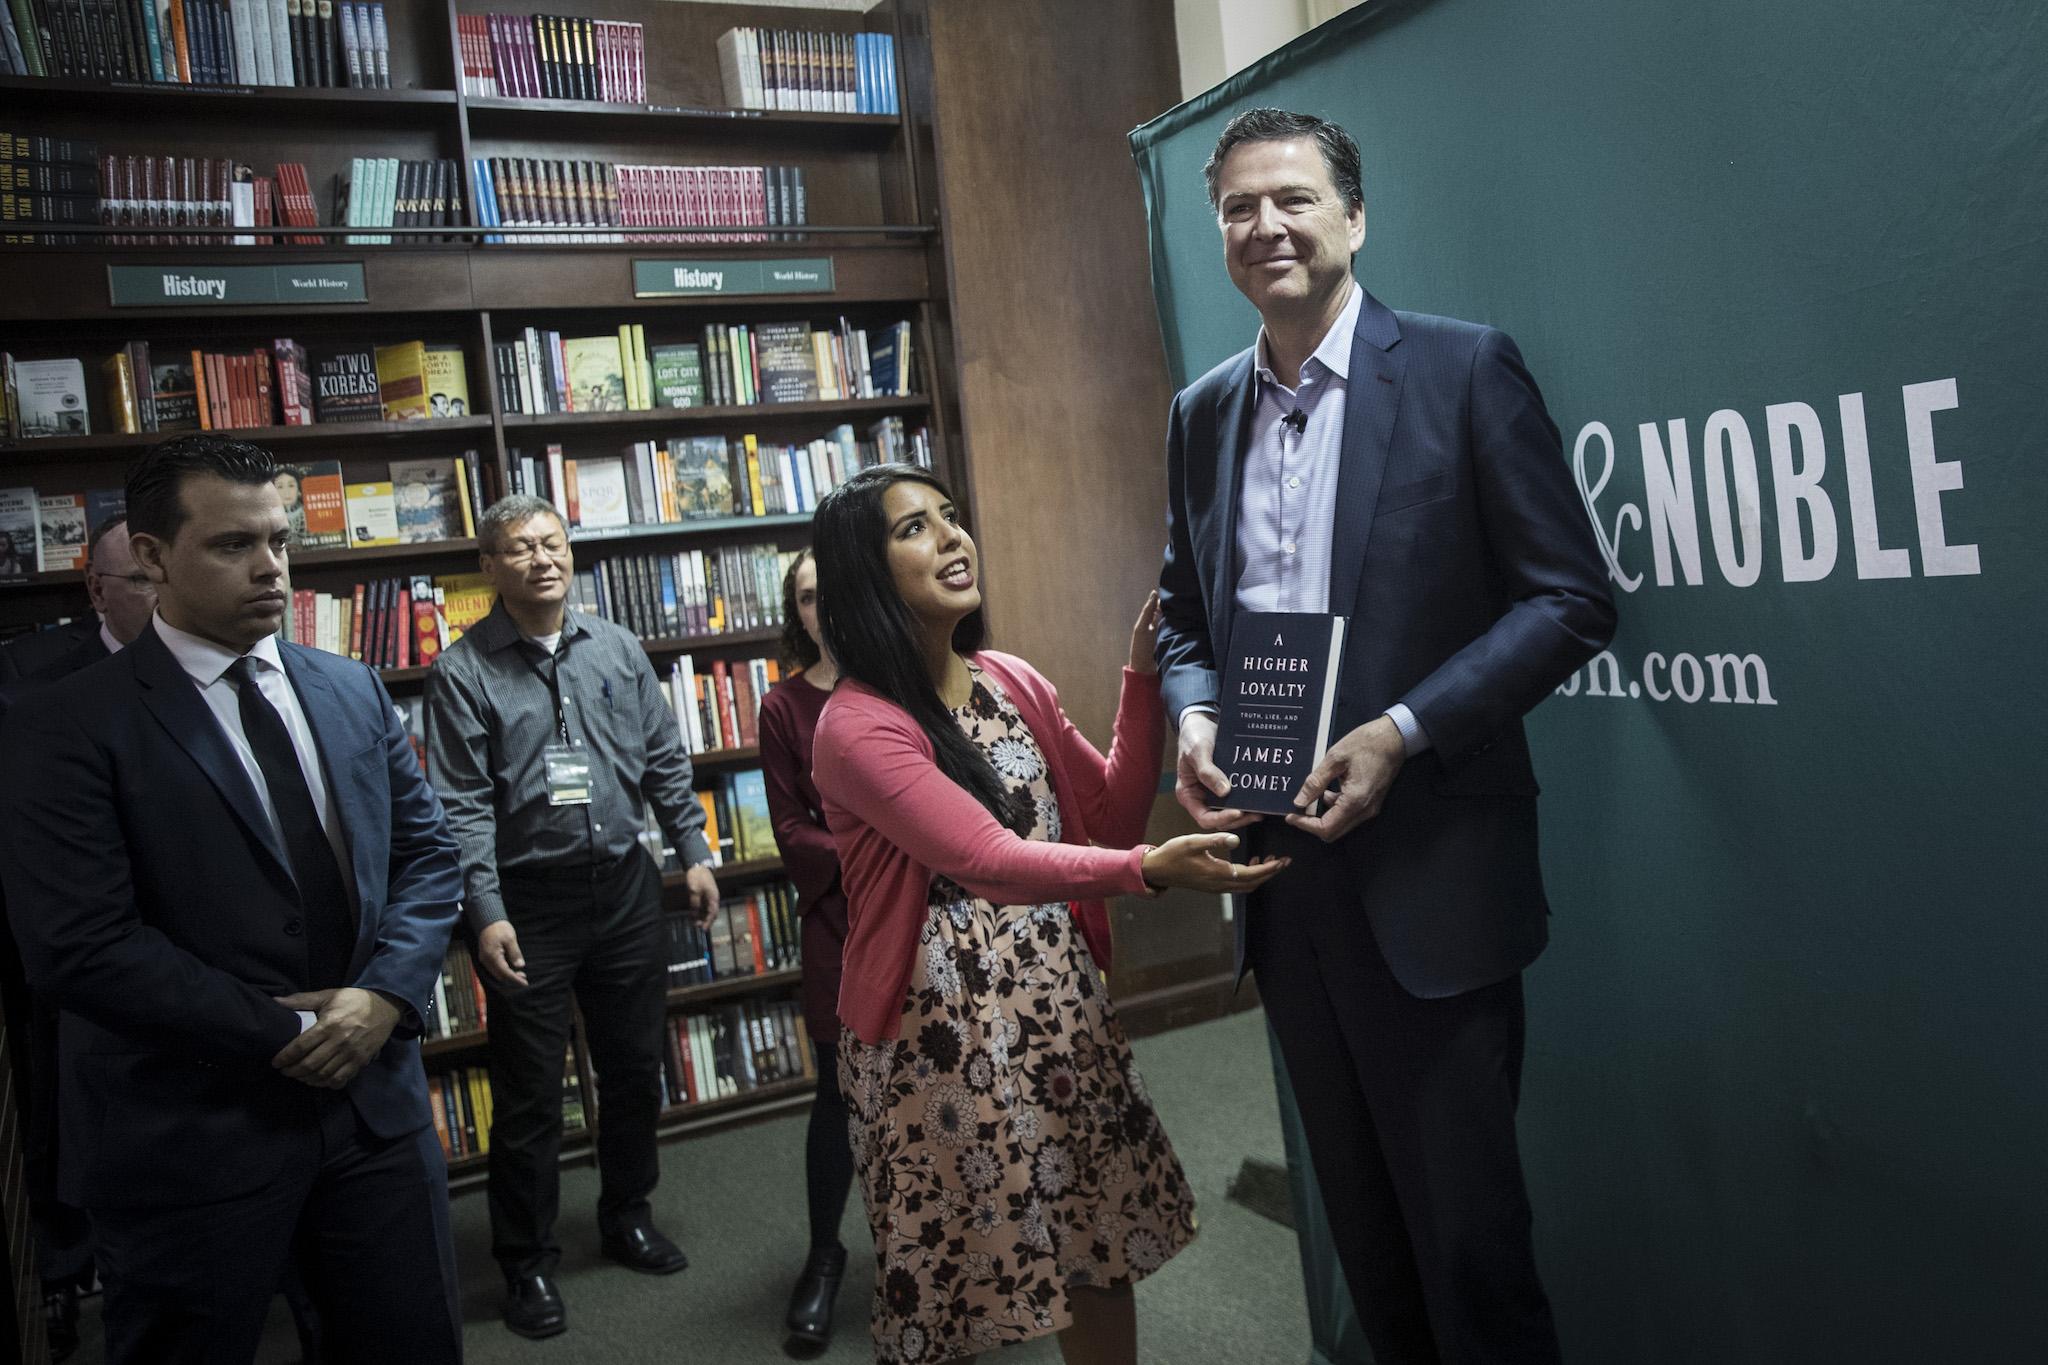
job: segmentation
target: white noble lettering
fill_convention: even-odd
[[[1825,440],[1819,416],[1807,403],[1791,402],[1769,405],[1765,411],[1776,505],[1783,576],[1786,582],[1818,581],[1829,576],[1836,562],[1838,541],[1834,504],[1820,481],[1826,466]],[[1812,549],[1808,552],[1801,533],[1801,507],[1812,526]],[[1795,465],[1791,438],[1796,431],[1805,460],[1803,466]]]
[[[1731,587],[1748,587],[1758,582],[1762,569],[1759,481],[1754,446],[1747,424],[1739,412],[1724,408],[1709,416],[1703,437],[1703,455],[1709,519],[1718,567]],[[1729,485],[1733,481],[1732,510]]]
[[[1668,459],[1655,422],[1639,424],[1641,460],[1644,473],[1649,526],[1654,555],[1656,581],[1660,587],[1673,585],[1672,559],[1675,551],[1687,585],[1698,586],[1703,580],[1698,532],[1690,465],[1689,438],[1683,419],[1673,418],[1668,423],[1671,445]]]
[[[1949,545],[1945,539],[1940,493],[1963,488],[1961,462],[1936,460],[1932,413],[1959,407],[1956,382],[1953,378],[1904,386],[1903,395],[1909,457],[1924,576],[1976,575],[1980,572],[1978,551],[1975,545]]]

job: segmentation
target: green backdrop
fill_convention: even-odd
[[[1251,341],[1257,319],[1227,281],[1199,167],[1231,111],[1272,103],[1338,118],[1363,145],[1369,230],[1357,274],[1389,306],[1487,321],[1515,335],[1544,389],[1617,581],[1622,626],[1611,653],[1533,713],[1554,945],[1530,973],[1531,1033],[1522,1123],[1542,1259],[1571,1360],[1620,1364],[2048,1360],[2048,923],[2037,871],[2048,815],[2042,792],[2048,488],[2048,26],[2031,3],[1602,0],[1368,3],[1132,136],[1151,211],[1156,296],[1175,377],[1183,382]]]

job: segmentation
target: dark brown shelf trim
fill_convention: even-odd
[[[337,87],[314,87],[194,84],[147,81],[106,81],[64,77],[0,76],[0,95],[82,96],[167,104],[216,102],[246,111],[248,107],[395,106],[453,107],[458,101],[454,90],[412,89],[357,89]]]
[[[783,872],[784,864],[780,858],[761,858],[727,863],[712,869],[715,878],[722,883],[731,882],[735,884],[748,883],[772,877]],[[677,887],[684,884],[685,874],[678,870],[662,873],[663,888]]]
[[[530,99],[471,96],[465,104],[472,115],[486,115],[485,122],[529,116],[581,116],[619,120],[684,121],[749,128],[773,126],[798,130],[836,127],[893,130],[902,125],[898,115],[832,113],[550,99]]]
[[[422,1057],[430,1057],[479,1049],[487,1043],[488,1033],[484,1030],[472,1030],[421,1041]]]
[[[294,552],[291,558],[294,565],[305,567],[320,567],[460,553],[474,553],[477,542],[470,537],[442,540],[414,542],[389,545],[303,550]]]
[[[689,755],[694,771],[718,771],[759,765],[761,752],[757,745],[707,751]]]
[[[644,523],[621,527],[579,528],[571,532],[571,541],[578,544],[599,545],[605,543],[671,536],[714,533],[810,524],[811,513],[791,513],[756,516],[741,516],[678,522]]]
[[[683,1127],[669,1127],[671,1121],[682,1121],[750,1108],[780,1100],[794,1101],[809,1098],[816,1089],[816,1079],[800,1076],[792,1079],[769,1083],[744,1092],[666,1108],[661,1112],[659,1133],[664,1137],[688,1129]]]
[[[638,427],[759,421],[764,413],[771,417],[810,417],[928,410],[930,398],[922,395],[891,397],[738,405],[710,405],[682,408],[665,408],[618,412],[531,414],[506,414],[503,422],[508,433],[526,429],[554,429],[588,427]]]
[[[775,643],[781,639],[779,629],[704,636],[641,641],[642,647],[651,655]],[[423,682],[431,671],[430,667],[413,667],[380,670],[378,674],[387,687]],[[72,573],[45,575],[30,582],[82,582],[82,574]],[[744,761],[736,758],[727,763],[716,755],[706,755],[711,767],[744,766]],[[756,864],[733,864],[719,872],[721,876],[736,867],[752,873]],[[752,753],[758,760],[758,750],[718,751],[722,754]],[[435,542],[443,547],[465,545],[473,542]],[[379,548],[418,550],[420,546]],[[779,870],[781,865],[777,861],[770,870]],[[675,874],[675,881],[680,883],[680,874]]]
[[[667,1004],[671,1009],[709,1003],[734,997],[766,992],[801,983],[801,969],[787,969],[759,974],[733,977],[670,989],[667,994]]]
[[[489,432],[493,421],[486,415],[401,421],[367,421],[218,429],[206,433],[268,446],[351,442],[364,439],[429,439],[459,432]],[[180,433],[158,432],[125,433],[111,432],[91,435],[0,440],[0,458],[15,459],[27,456],[60,457],[83,452],[140,450]]]

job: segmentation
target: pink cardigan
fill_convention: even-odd
[[[833,693],[816,728],[813,772],[839,852],[850,913],[838,1014],[845,1027],[870,1044],[895,1037],[914,968],[932,877],[939,873],[998,905],[1077,899],[1075,922],[1097,963],[1107,971],[1110,955],[1106,895],[1148,893],[1142,875],[1143,835],[1160,769],[1164,722],[1158,676],[1125,669],[1110,755],[1107,761],[1067,719],[1051,683],[1016,656],[984,650],[972,659],[1009,694],[1042,750],[1061,817],[1063,843],[1034,842],[1015,835],[937,767],[929,739],[908,712],[858,683],[845,679]]]

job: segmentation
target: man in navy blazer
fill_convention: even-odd
[[[89,1213],[105,1278],[107,1358],[110,1362],[245,1361],[254,1357],[268,1304],[296,1248],[337,1359],[458,1362],[461,1343],[443,1161],[430,1118],[417,1038],[462,894],[454,842],[386,692],[365,667],[279,640],[287,531],[269,454],[254,446],[202,436],[173,439],[146,453],[129,477],[127,499],[134,554],[157,588],[158,614],[128,648],[13,707],[0,737],[0,880],[31,983],[61,1009],[60,1190]]]
[[[1611,638],[1615,614],[1592,536],[1568,478],[1557,432],[1512,340],[1490,327],[1386,309],[1351,278],[1366,231],[1357,145],[1339,126],[1309,116],[1253,109],[1228,124],[1206,169],[1231,277],[1262,315],[1259,341],[1187,387],[1174,401],[1168,438],[1169,540],[1161,581],[1163,692],[1179,730],[1176,794],[1206,830],[1245,828],[1252,849],[1293,859],[1237,917],[1240,972],[1251,967],[1286,1061],[1341,1262],[1378,1365],[1556,1362],[1558,1340],[1535,1266],[1514,1126],[1523,1041],[1522,971],[1545,946],[1547,909],[1538,864],[1535,778],[1520,717]],[[1327,797],[1320,813],[1267,822],[1227,809],[1228,781],[1214,760],[1219,666],[1242,611],[1320,611],[1349,617],[1328,752],[1296,798],[1302,810]]]

